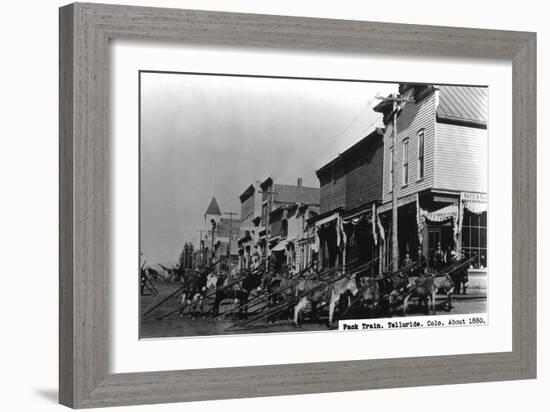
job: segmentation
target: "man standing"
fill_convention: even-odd
[[[434,262],[434,267],[436,271],[437,272],[438,272],[443,268],[445,261],[445,254],[441,247],[441,243],[437,241],[436,249],[434,252],[433,260]]]
[[[402,262],[401,268],[411,265],[413,263],[410,257],[409,253],[405,253],[405,256]]]
[[[466,290],[468,282],[468,273],[469,265],[462,264],[464,265],[460,266],[451,273],[451,277],[455,285],[455,293],[459,294],[464,293],[462,294],[466,294]],[[460,260],[463,261],[466,259],[464,251],[462,251]]]
[[[422,247],[420,245],[417,250],[417,263],[419,267],[418,273],[421,275],[425,274],[427,266],[427,262],[426,258],[423,253]]]

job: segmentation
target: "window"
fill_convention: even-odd
[[[409,182],[409,140],[408,138],[403,141],[403,185],[407,185]]]
[[[425,145],[424,138],[425,134],[423,129],[418,132],[418,166],[417,171],[418,169],[418,180],[420,180],[424,178],[424,155],[425,149],[424,151]]]
[[[462,230],[462,249],[466,258],[477,256],[477,260],[473,262],[474,267],[478,268],[487,266],[487,212],[484,212],[479,215],[472,213],[467,210],[464,210],[464,214]]]
[[[389,183],[389,191],[390,193],[393,189],[393,181],[394,167],[393,169],[394,163],[394,158],[393,147],[390,147],[389,151],[390,163],[389,161],[390,166]]]

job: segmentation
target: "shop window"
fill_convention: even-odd
[[[476,255],[477,257],[473,264],[474,268],[485,268],[487,265],[487,211],[479,215],[472,213],[467,210],[464,210],[462,229],[462,249],[467,259]]]

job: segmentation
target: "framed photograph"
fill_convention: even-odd
[[[60,8],[60,403],[75,408],[265,396],[536,378],[536,35],[532,33],[77,3]]]

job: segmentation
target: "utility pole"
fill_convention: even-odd
[[[213,219],[211,219],[211,227],[212,225],[211,234],[211,249],[210,264],[211,266],[213,262],[215,257],[214,244],[214,236],[216,228],[216,221]]]
[[[229,225],[228,244],[228,251],[229,267],[231,270],[231,244],[232,228],[232,224],[233,216],[238,214],[234,212],[224,212],[224,214],[229,216]]]
[[[397,117],[398,113],[401,109],[401,103],[405,102],[410,103],[415,103],[414,99],[406,99],[399,95],[392,93],[389,97],[381,98],[384,101],[392,101],[392,147],[391,151],[392,167],[392,236],[392,271],[398,270],[399,266],[398,228],[398,183],[396,178],[397,166],[397,123]]]
[[[273,202],[273,196],[277,193],[274,191],[262,191],[262,194],[268,195],[267,202],[265,229],[266,231],[266,260],[265,265],[267,271],[269,268],[270,256],[269,251],[269,247],[270,227],[269,221],[270,217],[270,214],[272,210]]]
[[[189,243],[185,242],[183,248],[182,255],[183,253],[182,265],[183,266],[182,268],[184,272],[188,267],[188,260],[187,262],[188,256],[188,244]]]
[[[199,247],[202,264],[204,265],[206,264],[205,260],[204,247],[204,242],[202,236],[203,232],[206,232],[203,230],[199,230],[196,232],[199,232]]]

